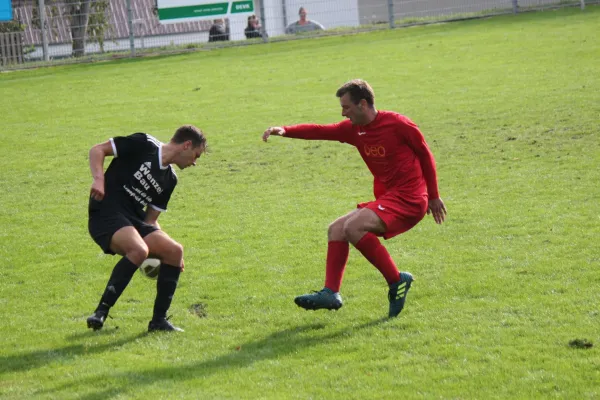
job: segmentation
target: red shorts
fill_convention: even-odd
[[[425,217],[428,206],[428,200],[426,196],[418,197],[420,196],[411,197],[399,193],[389,192],[374,201],[357,204],[357,208],[367,208],[375,212],[386,225],[386,232],[382,235],[384,239],[388,239],[405,232],[411,229]]]

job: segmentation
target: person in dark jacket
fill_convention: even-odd
[[[244,31],[245,35],[247,39],[259,38],[262,37],[261,30],[261,26],[259,21],[255,14],[248,16],[248,22],[247,26]]]
[[[229,30],[225,23],[224,19],[216,19],[213,24],[210,28],[209,33],[209,37],[208,42],[225,41],[230,40]]]

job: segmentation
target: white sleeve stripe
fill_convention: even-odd
[[[149,206],[150,206],[157,211],[163,212],[167,212],[167,210],[160,208],[152,204],[149,204]]]
[[[110,142],[113,150],[114,156],[114,158],[117,158],[118,156],[116,145],[115,146],[114,139],[112,138],[110,138]]]

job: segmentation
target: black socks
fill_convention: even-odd
[[[154,306],[154,313],[153,320],[157,320],[164,319],[172,301],[178,282],[179,276],[182,270],[177,266],[173,266],[168,264],[162,263],[160,269],[157,282],[157,293]]]
[[[110,277],[103,295],[95,312],[101,312],[108,315],[109,308],[113,306],[125,289],[139,266],[137,266],[124,256],[115,266]]]

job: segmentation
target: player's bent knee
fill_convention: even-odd
[[[148,259],[149,251],[148,246],[144,245],[138,245],[127,251],[126,256],[131,262],[139,266],[147,257]]]
[[[166,248],[165,254],[163,256],[163,262],[171,265],[178,266],[180,265],[183,258],[183,246],[176,242],[174,242]]]
[[[344,234],[348,241],[355,245],[359,240],[363,237],[365,233],[370,231],[367,226],[365,226],[364,222],[359,218],[354,217],[347,220],[344,224]]]
[[[174,248],[174,257],[180,260],[181,258],[182,260],[183,256],[184,250],[182,245],[176,242],[175,241]]]
[[[346,221],[344,227],[344,231],[348,238],[355,235],[361,236],[366,232],[371,232],[377,234],[385,233],[386,229],[385,223],[381,219],[374,211],[365,208],[361,210]]]
[[[343,222],[338,220],[339,221],[335,221],[329,225],[328,230],[328,240],[331,241],[341,241],[345,240],[344,231],[344,224]]]
[[[351,218],[346,220],[343,224],[342,231],[345,237],[349,237],[353,235],[352,234],[356,232],[357,228],[357,223],[356,225],[355,219]]]

